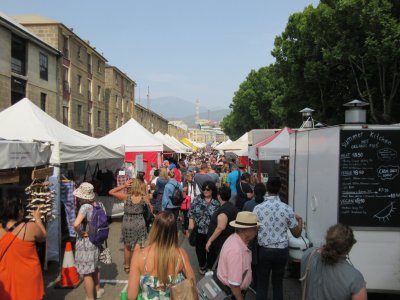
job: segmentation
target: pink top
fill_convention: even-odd
[[[221,251],[220,256],[218,263],[217,275],[220,281],[227,286],[231,285],[235,286],[239,286],[243,290],[247,289],[251,283],[252,277],[251,263],[252,259],[251,251],[249,250],[247,246],[239,236],[238,234],[234,233],[226,240],[223,246]]]

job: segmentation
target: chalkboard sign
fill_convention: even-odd
[[[400,229],[400,131],[394,130],[342,130],[340,137],[340,153],[339,206],[338,210],[339,222],[352,226],[363,227],[390,227]]]

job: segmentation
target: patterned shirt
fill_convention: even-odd
[[[295,219],[295,215],[291,207],[280,201],[279,196],[267,196],[265,201],[255,207],[253,212],[257,214],[257,219],[262,224],[258,232],[258,244],[263,247],[270,248],[278,248],[283,249],[288,247],[288,240],[287,229],[294,229],[297,225],[297,220]]]
[[[198,227],[198,233],[204,234],[208,234],[208,228],[210,223],[211,217],[214,213],[220,206],[219,200],[212,199],[208,204],[199,194],[192,202],[188,215],[188,219],[193,219],[195,223]]]

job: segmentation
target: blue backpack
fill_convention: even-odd
[[[97,202],[96,206],[93,205],[92,217],[90,222],[89,223],[89,233],[88,231],[89,240],[94,244],[100,244],[106,240],[107,240],[109,233],[109,226],[106,213],[102,204]]]

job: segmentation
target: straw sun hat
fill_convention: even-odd
[[[261,224],[257,222],[257,216],[255,213],[244,211],[238,213],[235,221],[231,221],[229,224],[233,227],[238,228],[246,228],[259,227]]]
[[[73,195],[78,198],[88,200],[93,200],[95,197],[94,189],[93,185],[87,182],[83,182],[75,191],[74,189]]]

